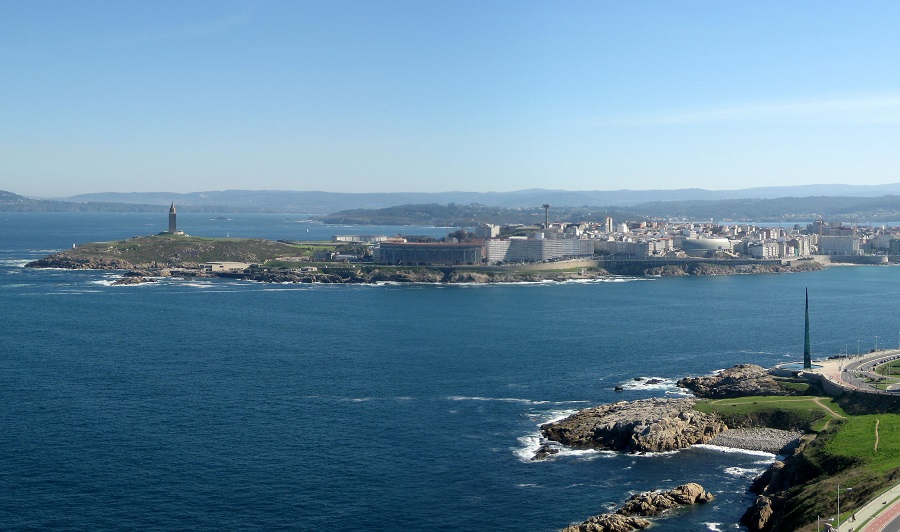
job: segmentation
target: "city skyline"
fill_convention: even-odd
[[[892,3],[777,3],[655,2],[603,3],[495,2],[471,4],[399,2],[107,3],[6,3],[0,6],[0,60],[8,81],[0,87],[0,159],[4,161],[3,189],[30,196],[59,197],[82,193],[253,189],[370,192],[514,191],[532,188],[588,190],[701,188],[723,190],[776,185],[897,183],[900,163],[900,75],[894,67],[900,6]]]

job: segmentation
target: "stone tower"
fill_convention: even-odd
[[[176,209],[173,202],[170,207],[168,217],[168,233],[173,234],[177,234],[176,213]]]

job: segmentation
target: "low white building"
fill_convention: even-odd
[[[208,262],[201,265],[201,270],[204,272],[214,273],[219,272],[238,273],[242,272],[251,266],[249,263],[237,262]]]

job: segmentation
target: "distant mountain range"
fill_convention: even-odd
[[[607,215],[619,220],[664,219],[668,218],[749,221],[806,221],[818,218],[841,221],[876,222],[900,220],[900,183],[879,186],[827,185],[752,188],[727,191],[695,189],[636,191],[573,191],[534,189],[510,192],[374,193],[336,193],[313,191],[257,191],[235,190],[186,193],[97,193],[50,200],[29,198],[0,190],[0,211],[65,212],[158,212],[174,202],[180,212],[262,212],[302,214],[337,223],[378,224],[416,224],[468,226],[478,223],[539,223],[543,216],[542,204],[550,204],[552,217],[561,220],[599,219]]]
[[[315,191],[231,190],[187,193],[103,193],[85,194],[59,199],[72,202],[94,202],[155,205],[168,205],[173,201],[179,206],[197,208],[220,207],[258,211],[327,214],[349,209],[375,209],[408,204],[475,204],[513,208],[526,208],[548,204],[559,206],[593,206],[626,207],[652,202],[689,201],[711,201],[748,198],[759,199],[818,196],[873,197],[900,194],[900,183],[884,185],[814,185],[748,188],[737,190],[716,190],[694,189],[659,190],[571,191],[562,190],[532,189],[508,192],[466,192],[456,191],[433,193],[339,193]]]

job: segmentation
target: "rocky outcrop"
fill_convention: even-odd
[[[622,264],[612,267],[612,273],[623,275],[641,275],[658,277],[681,276],[710,276],[752,274],[799,272],[821,270],[825,267],[813,261],[798,262],[793,264],[728,264],[718,260],[714,262],[698,261],[687,261],[681,264],[643,267],[639,262],[633,265]]]
[[[697,483],[689,483],[677,487],[669,491],[662,492],[658,491],[650,491],[637,494],[628,499],[621,509],[616,512],[624,515],[653,516],[680,506],[698,503],[706,503],[713,500],[714,496]]]
[[[580,524],[575,525],[571,525],[563,529],[562,532],[627,532],[649,528],[652,523],[648,520],[642,518],[625,516],[613,513],[606,513],[590,517]]]
[[[775,513],[774,502],[770,497],[763,495],[759,495],[754,502],[741,517],[740,522],[752,531],[764,532],[772,529],[772,518]]]
[[[36,268],[84,269],[107,270],[132,269],[136,267],[133,263],[120,259],[113,259],[96,257],[92,258],[76,256],[70,256],[64,253],[59,253],[28,263],[25,267]]]
[[[677,450],[699,443],[706,443],[728,427],[715,416],[693,410],[695,399],[666,399],[652,398],[637,401],[616,403],[582,410],[563,420],[542,425],[541,429],[546,438],[570,446],[586,448],[602,448],[622,451],[643,452],[657,452]]]
[[[752,396],[775,395],[792,395],[797,393],[779,385],[775,378],[769,374],[767,369],[753,364],[740,364],[711,376],[686,377],[679,380],[676,385],[689,389],[698,397],[719,399]]]
[[[114,285],[134,285],[146,283],[151,282],[156,282],[156,280],[152,278],[147,278],[140,276],[124,276],[111,283]]]
[[[649,491],[636,494],[629,498],[622,507],[614,513],[607,513],[591,517],[582,523],[565,528],[562,532],[625,532],[648,528],[652,523],[642,517],[661,515],[664,512],[681,506],[706,503],[714,500],[714,496],[697,483],[688,483],[667,491]]]

